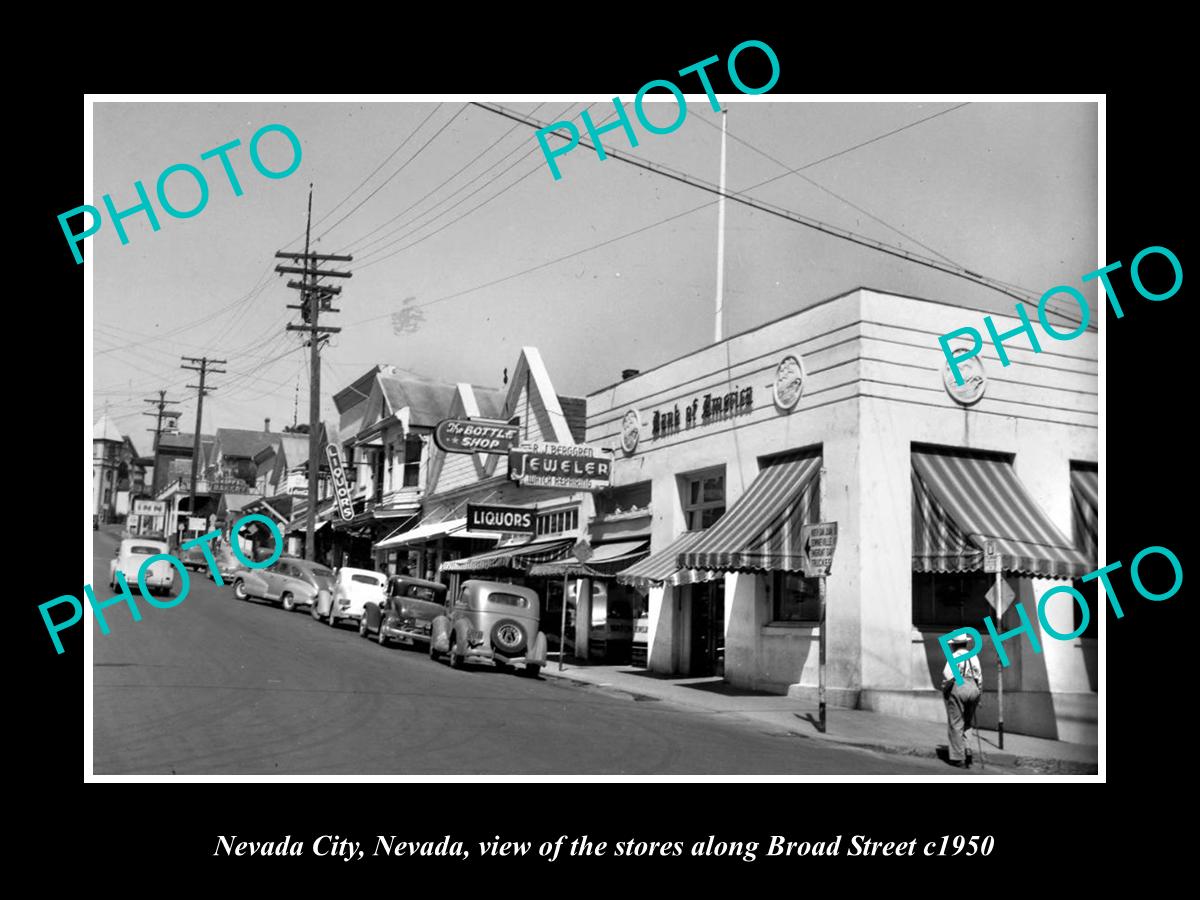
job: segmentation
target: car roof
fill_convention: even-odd
[[[537,599],[537,592],[531,588],[504,582],[481,580],[468,580],[461,585],[464,588],[472,587],[492,591],[499,591],[528,596]]]
[[[338,573],[362,574],[371,575],[384,580],[387,577],[382,573],[372,570],[348,567],[341,567]]]
[[[389,578],[389,584],[411,584],[436,589],[445,590],[446,586],[442,583],[405,575],[394,575]]]
[[[157,539],[133,537],[122,539],[121,544],[122,548],[135,544],[152,545],[158,545],[163,548],[167,547],[165,542]]]

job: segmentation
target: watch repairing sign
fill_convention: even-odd
[[[334,490],[340,516],[344,521],[353,518],[353,506],[350,492],[342,463],[340,449],[337,444],[329,443],[325,449],[330,468],[332,485]]]
[[[531,443],[509,450],[509,478],[526,487],[557,487],[589,491],[600,490],[607,486],[610,480],[611,460],[597,456],[591,447],[580,445],[545,443]]]

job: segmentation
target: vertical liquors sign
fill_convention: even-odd
[[[330,468],[332,484],[340,516],[344,521],[353,518],[353,505],[341,457],[340,449],[337,444],[329,443],[325,449]]]

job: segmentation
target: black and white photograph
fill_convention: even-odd
[[[86,273],[92,525],[89,590],[43,610],[47,645],[82,629],[86,665],[85,780],[527,777],[1096,781],[1101,766],[1105,611],[1101,418],[1105,360],[1098,330],[1116,293],[1127,306],[1170,295],[1179,260],[1164,246],[1103,272],[1103,96],[802,96],[766,90],[768,52],[750,45],[735,91],[708,91],[694,72],[623,95],[89,96],[88,204],[61,217],[64,259]],[[1171,591],[1170,551],[1138,560],[1148,593]]]

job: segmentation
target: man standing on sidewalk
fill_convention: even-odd
[[[954,663],[962,679],[962,684],[957,683],[949,661],[944,667],[942,688],[947,709],[949,742],[949,764],[956,767],[970,767],[972,760],[969,744],[970,732],[975,726],[975,713],[981,697],[982,685],[982,667],[977,657],[973,656]],[[949,641],[956,659],[967,652],[972,639],[966,635],[958,635]]]

